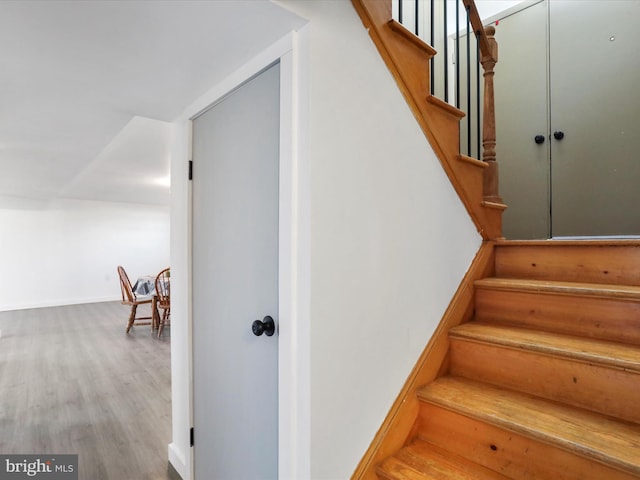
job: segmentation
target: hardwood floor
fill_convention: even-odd
[[[79,454],[79,480],[150,480],[175,478],[168,473],[167,450],[171,435],[170,329],[166,329],[160,339],[151,334],[150,327],[134,327],[129,334],[125,334],[129,309],[118,302],[101,303],[26,310],[0,313],[0,452],[4,454]]]

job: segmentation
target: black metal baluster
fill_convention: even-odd
[[[433,47],[435,43],[435,24],[434,15],[435,9],[434,4],[435,6],[435,0],[431,0],[430,7],[430,43]],[[434,89],[435,81],[435,61],[433,56],[431,59],[431,69],[430,91],[432,96],[435,92],[435,87]]]
[[[455,104],[457,108],[460,108],[460,45],[460,39],[459,16],[459,8],[460,2],[456,0],[456,41],[455,45],[456,51],[456,100]]]
[[[477,152],[477,158],[482,160],[481,153],[481,125],[482,117],[480,97],[481,96],[480,75],[480,48],[479,44],[478,37],[476,37],[476,103],[476,122],[477,146],[476,144]]]
[[[443,1],[444,13],[444,35],[443,37],[444,41],[443,52],[444,74],[444,101],[448,103],[448,43],[447,18],[448,17],[447,10],[447,1]]]
[[[415,26],[415,32],[416,36],[419,36],[419,8],[420,0],[415,0],[414,3]]]
[[[398,20],[400,24],[403,24],[403,0],[399,0],[398,3]]]
[[[466,8],[466,32],[467,54],[466,62],[467,62],[467,109],[467,155],[471,156],[471,85],[470,44],[470,29],[469,8]]]

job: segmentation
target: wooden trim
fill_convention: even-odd
[[[474,281],[494,275],[494,241],[485,241],[481,246],[434,333],[417,362],[368,449],[351,477],[352,480],[377,480],[375,468],[377,464],[404,446],[411,437],[418,416],[419,402],[416,392],[420,388],[448,371],[449,330],[455,326],[470,320],[473,316],[475,292]]]
[[[508,207],[506,205],[502,203],[498,203],[490,201],[484,201],[483,200],[482,205],[488,208],[491,208],[503,211]]]

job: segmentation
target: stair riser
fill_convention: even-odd
[[[586,409],[633,422],[640,422],[640,374],[619,369],[590,364],[565,358],[483,343],[469,341],[453,337],[451,341],[451,374],[468,378],[515,390]]]
[[[513,479],[526,480],[552,479],[557,480],[638,480],[638,477],[608,467],[592,460],[553,447],[541,442],[456,413],[432,404],[424,403],[421,407],[419,417],[420,427],[419,436],[425,440]]]
[[[583,282],[632,285],[640,285],[640,242],[636,242],[625,245],[579,245],[567,243],[563,244],[496,246],[496,275],[500,277]]]
[[[484,169],[476,167],[475,165],[459,161],[455,165],[456,170],[458,170],[458,175],[459,175],[467,179],[465,187],[468,191],[471,198],[482,198],[483,194],[483,183]]]
[[[640,303],[626,300],[596,297],[583,297],[568,295],[544,294],[533,292],[505,291],[477,288],[476,293],[476,320],[538,329],[547,331],[640,345]]]

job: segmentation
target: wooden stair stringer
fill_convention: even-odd
[[[391,0],[352,0],[352,3],[391,73],[426,137],[440,161],[446,173],[483,239],[490,240],[502,238],[502,210],[489,207],[483,203],[483,168],[459,160],[459,142],[460,120],[465,114],[452,106],[430,95],[429,82],[429,61],[435,51],[391,18]]]

